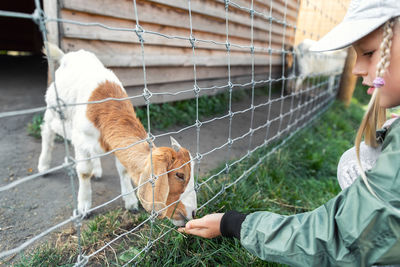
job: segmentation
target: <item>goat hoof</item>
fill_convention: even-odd
[[[39,165],[38,167],[38,171],[41,172],[42,172],[46,171],[50,169],[50,166],[48,165]]]
[[[78,211],[79,215],[83,218],[88,218],[90,216],[90,212],[86,211],[82,211],[78,209]]]
[[[78,210],[79,214],[83,216],[84,217],[88,217],[91,204],[92,203],[78,203]]]
[[[92,176],[93,176],[97,179],[100,179],[102,176],[102,170],[97,171],[99,170],[95,171],[93,171]]]

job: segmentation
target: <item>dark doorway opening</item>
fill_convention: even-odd
[[[9,17],[0,16],[0,50],[3,54],[6,51],[20,51],[29,52],[33,54],[39,54],[43,43],[41,33],[38,27],[33,20],[29,19]],[[0,1],[0,10],[17,12],[31,14],[35,11],[35,4],[33,0],[19,0],[17,1]]]

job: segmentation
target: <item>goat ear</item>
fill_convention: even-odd
[[[151,166],[150,158],[146,164],[145,171],[140,175],[139,185],[144,184],[138,191],[138,196],[144,209],[149,213],[153,210],[158,211],[166,207],[166,203],[169,193],[169,189],[168,174],[166,174],[168,167],[171,163],[173,157],[166,151],[161,151],[161,153],[155,149],[153,152],[153,162]],[[154,173],[155,178],[154,185],[154,189],[151,182],[152,167],[153,166]],[[165,217],[167,210],[168,209],[164,209],[159,215],[159,219]]]
[[[171,147],[177,152],[180,150],[181,146],[173,137],[170,137],[171,143]]]
[[[63,51],[56,45],[52,43],[46,41],[45,44],[46,46],[47,44],[47,50],[45,45],[42,49],[43,54],[44,54],[50,59],[56,62],[59,62],[64,55],[65,55]]]

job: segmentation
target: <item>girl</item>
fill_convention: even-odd
[[[374,264],[393,264],[400,263],[400,119],[386,123],[386,130],[381,130],[376,139],[376,129],[381,128],[386,117],[385,109],[400,105],[400,75],[395,72],[400,72],[400,0],[352,0],[344,20],[316,44],[311,50],[324,51],[339,49],[353,45],[357,54],[357,59],[353,73],[363,78],[363,84],[369,86],[372,97],[357,134],[355,148],[346,152],[341,159],[338,172],[340,184],[344,190],[337,196],[313,211],[289,216],[280,215],[265,211],[246,214],[230,211],[224,214],[212,214],[196,220],[189,221],[180,231],[207,238],[212,238],[220,235],[238,238],[246,249],[263,259],[298,266],[370,266]],[[358,164],[359,170],[350,172],[354,164]],[[363,135],[365,142],[361,143]]]

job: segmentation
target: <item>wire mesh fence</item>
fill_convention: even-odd
[[[39,177],[64,169],[70,178],[73,205],[70,217],[32,237],[11,249],[0,251],[0,259],[23,251],[45,236],[73,222],[77,232],[77,246],[78,256],[74,265],[83,266],[89,263],[98,254],[110,247],[119,240],[136,232],[146,224],[150,233],[144,237],[148,244],[136,251],[132,257],[124,262],[124,266],[134,264],[160,240],[171,234],[175,228],[168,228],[155,238],[152,234],[153,230],[159,223],[157,217],[168,209],[177,205],[181,198],[158,210],[154,209],[154,183],[162,176],[187,165],[194,169],[194,186],[191,191],[200,192],[212,181],[222,174],[229,176],[230,169],[255,153],[279,140],[281,141],[238,177],[230,177],[229,182],[220,184],[221,189],[204,203],[199,203],[197,210],[201,210],[221,195],[227,193],[232,186],[243,180],[262,163],[271,154],[284,144],[301,129],[305,127],[322,112],[327,109],[334,99],[337,91],[344,62],[345,54],[340,57],[342,64],[336,64],[336,68],[322,71],[300,72],[293,70],[302,66],[301,59],[309,51],[299,50],[288,46],[286,30],[306,32],[286,20],[288,0],[280,1],[284,4],[279,6],[282,17],[274,16],[274,0],[269,1],[269,10],[258,11],[256,1],[216,1],[223,3],[225,26],[225,42],[196,38],[193,28],[192,7],[194,1],[186,0],[190,36],[169,35],[146,29],[140,22],[141,14],[137,6],[136,0],[132,0],[132,9],[135,19],[135,27],[129,28],[111,26],[99,22],[95,23],[48,17],[43,10],[39,0],[35,0],[36,9],[33,15],[0,10],[0,16],[33,20],[41,31],[43,40],[47,41],[47,28],[50,23],[67,24],[90,28],[99,27],[110,31],[134,33],[140,45],[140,55],[143,78],[142,93],[124,98],[106,98],[102,100],[77,103],[68,103],[58,96],[57,86],[54,87],[57,105],[28,109],[0,112],[0,119],[43,112],[48,109],[54,109],[62,120],[66,109],[113,101],[121,101],[143,99],[147,113],[147,138],[97,155],[85,158],[75,158],[71,152],[71,145],[65,137],[63,146],[65,151],[64,162],[60,162],[55,166],[43,172],[38,172],[0,186],[0,193],[13,189],[24,183],[34,183]],[[191,160],[178,167],[156,175],[153,168],[151,176],[132,190],[121,194],[112,199],[90,209],[86,212],[93,212],[109,205],[125,196],[137,191],[148,183],[152,184],[153,208],[147,218],[124,233],[107,242],[96,250],[89,253],[82,250],[80,233],[85,214],[79,214],[78,209],[76,186],[76,164],[103,157],[146,143],[150,150],[150,159],[152,159],[153,143],[163,137],[180,133],[188,130],[194,130],[193,138],[195,145]],[[146,82],[149,78],[146,66],[146,39],[152,36],[188,43],[192,52],[190,65],[193,66],[193,78],[191,87],[177,92],[153,92]],[[152,128],[150,106],[155,96],[171,96],[190,93],[195,100],[195,116],[193,124],[173,131],[156,134]],[[224,47],[227,75],[225,84],[206,87],[199,85],[197,74],[198,61],[197,50],[200,43],[212,46]],[[199,114],[199,100],[202,95],[217,89],[228,94],[228,106],[225,114],[202,121]],[[230,16],[233,9],[245,12],[250,19],[250,43],[246,45],[238,44],[231,40],[230,31]],[[246,83],[235,83],[231,73],[231,54],[233,48],[244,50],[250,60],[251,71],[246,75],[251,79]],[[207,150],[201,148],[207,140],[203,140],[201,129],[214,123],[222,123],[220,127],[225,127],[227,134],[225,141]],[[200,168],[205,158],[217,152],[221,153],[225,167],[215,174],[202,177]],[[254,40],[254,23],[256,17],[262,17],[265,22],[265,27],[270,29],[266,46],[257,46]],[[256,79],[256,58],[260,52],[268,57],[269,73],[262,79]],[[249,88],[249,103],[235,111],[233,104],[233,93],[243,88]],[[279,49],[272,45],[272,25],[281,25],[283,32]],[[235,119],[247,113],[247,125],[242,127],[242,132],[234,132]],[[273,56],[279,56],[281,69],[278,77],[272,75]],[[239,158],[232,156],[237,143],[247,143]],[[55,85],[57,82],[52,59],[48,61],[50,73]],[[337,60],[337,55],[313,55],[311,56],[322,58],[328,62],[333,58]],[[261,96],[257,95],[258,88],[262,88],[267,93]],[[288,57],[292,58],[292,69],[288,69]],[[63,136],[68,136],[66,126],[63,122]],[[49,46],[45,41],[45,49],[49,55]],[[297,1],[297,10],[301,2]]]

